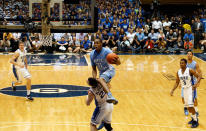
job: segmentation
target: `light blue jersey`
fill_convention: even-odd
[[[106,57],[109,53],[113,53],[112,52],[109,48],[104,48],[104,46],[99,54],[96,50],[93,50],[90,55],[91,65],[93,66],[97,66],[98,69],[100,73],[100,78],[102,78],[107,82],[109,82],[115,74],[115,68],[107,62]]]
[[[195,72],[196,70],[196,61],[193,60],[191,63],[187,63],[187,67],[194,70]],[[196,77],[193,76],[192,79],[192,84],[194,85],[196,82]]]

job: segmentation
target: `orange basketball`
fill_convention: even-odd
[[[114,61],[114,60],[118,58],[118,56],[114,53],[109,53],[106,58],[108,63],[111,64],[116,64],[112,62]]]

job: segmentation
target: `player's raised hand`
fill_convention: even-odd
[[[92,93],[89,89],[88,91],[88,95],[92,95]],[[91,88],[91,87],[90,86],[90,88]]]

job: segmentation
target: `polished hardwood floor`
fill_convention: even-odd
[[[179,131],[192,130],[187,123],[190,119],[190,117],[185,117],[183,110],[183,106],[180,95],[181,91],[179,87],[175,92],[172,98],[169,93],[175,82],[174,78],[175,74],[179,68],[179,60],[187,57],[184,55],[119,55],[122,62],[121,66],[115,66],[116,70],[116,74],[111,83],[113,95],[119,100],[119,104],[115,106],[113,112],[112,125],[115,131]],[[52,98],[36,97],[33,102],[28,101],[23,97],[1,94],[0,95],[0,131],[90,131],[89,124],[95,106],[93,102],[91,106],[85,106],[85,100],[86,96],[72,97],[64,97]],[[86,80],[91,74],[91,67],[89,58],[89,54],[85,56],[89,66],[61,66],[57,65],[49,66],[29,66],[28,68],[32,76],[32,85],[50,84],[87,86]],[[9,60],[12,55],[0,55],[0,89],[12,86],[11,83],[14,78]],[[197,130],[206,130],[206,81],[203,79],[198,90],[199,114],[200,112],[199,121],[200,124]],[[194,58],[199,64],[205,78],[206,70],[206,62],[198,58],[194,57]]]

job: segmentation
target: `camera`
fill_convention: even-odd
[[[162,41],[162,38],[159,38],[159,41]]]

